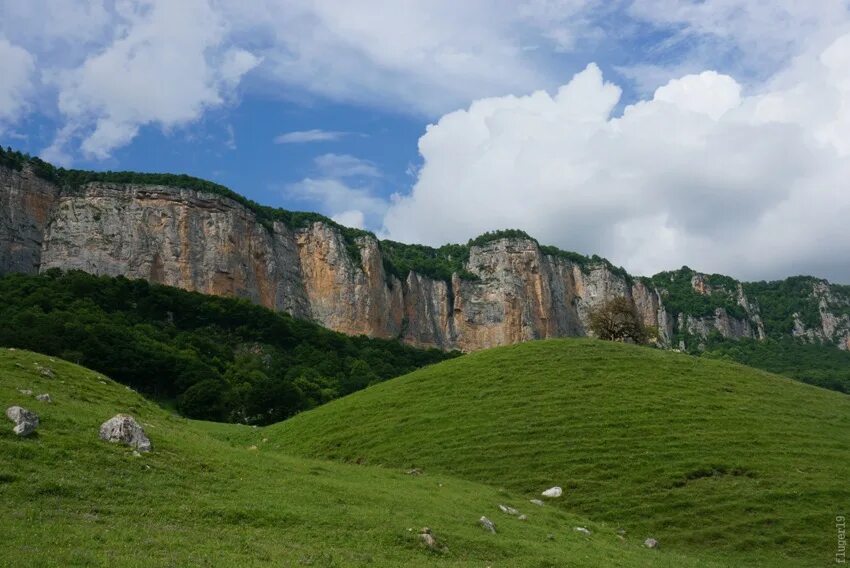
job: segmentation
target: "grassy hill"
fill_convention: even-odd
[[[555,484],[567,490],[557,507],[626,529],[628,534],[653,535],[670,549],[730,554],[747,559],[742,565],[826,565],[836,550],[834,516],[847,513],[850,500],[847,472],[850,449],[850,397],[738,365],[646,348],[587,340],[572,339],[533,342],[481,352],[435,365],[373,387],[265,429],[263,435],[276,444],[303,455],[381,465],[392,468],[416,466],[438,475],[449,474],[501,488],[528,498]]]
[[[286,448],[260,428],[188,420],[176,416],[100,374],[63,361],[25,351],[0,349],[0,406],[21,405],[40,414],[41,425],[33,437],[17,438],[6,421],[0,432],[0,566],[249,566],[396,567],[400,566],[491,567],[635,566],[692,567],[737,565],[721,557],[687,557],[668,550],[642,549],[642,533],[619,538],[613,525],[591,522],[559,507],[531,505],[524,494],[474,482],[434,471],[412,477],[399,469],[352,465],[288,456]],[[128,448],[98,440],[99,424],[119,412],[131,413],[143,424],[153,443],[153,452],[136,458]],[[447,551],[433,553],[420,545],[417,532],[427,525]],[[512,505],[528,515],[526,522],[497,511],[500,503]],[[498,534],[489,534],[476,525],[481,514],[495,520]],[[52,403],[38,401],[20,389],[52,395]],[[579,525],[594,531],[589,538],[573,530]],[[52,369],[53,378],[42,375],[38,366]]]

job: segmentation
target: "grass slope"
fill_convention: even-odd
[[[9,421],[0,430],[0,565],[5,566],[411,566],[482,567],[643,566],[692,567],[730,565],[701,558],[691,559],[669,551],[641,549],[637,537],[621,541],[610,526],[589,522],[556,507],[536,507],[518,494],[434,472],[412,477],[398,470],[350,465],[287,456],[273,440],[265,440],[264,430],[243,426],[192,421],[177,417],[104,376],[69,363],[25,351],[0,349],[0,406],[17,404],[38,412],[42,422],[36,435],[23,439],[13,436]],[[154,445],[154,452],[136,458],[128,448],[97,440],[98,425],[118,412],[132,413],[144,425]],[[435,554],[420,546],[416,532],[427,525],[449,551]],[[525,522],[497,511],[498,503],[512,504],[530,516]],[[495,520],[499,533],[493,536],[476,525],[481,514]],[[19,389],[51,393],[53,403],[39,402]],[[52,379],[39,374],[36,363],[56,372]],[[587,538],[572,529],[585,525],[595,532]]]
[[[529,497],[556,483],[567,490],[558,504],[562,509],[627,528],[629,534],[653,535],[671,549],[721,552],[747,559],[746,565],[825,565],[835,552],[834,516],[847,513],[850,503],[847,469],[850,456],[850,397],[738,365],[646,348],[590,340],[571,339],[532,342],[477,353],[426,368],[360,392],[265,429],[264,436],[305,456],[333,458],[394,467],[411,466],[498,486]]]

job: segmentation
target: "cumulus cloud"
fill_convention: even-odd
[[[39,99],[28,106],[45,108],[54,100],[64,123],[57,125],[58,136],[46,154],[71,157],[78,146],[88,157],[103,158],[135,137],[140,128],[151,125],[167,130],[201,119],[206,110],[227,104],[246,73],[252,72],[251,91],[314,104],[317,98],[434,117],[483,97],[556,88],[563,75],[591,52],[613,57],[610,63],[649,92],[674,75],[706,68],[705,62],[740,62],[741,69],[773,69],[814,45],[820,49],[850,20],[845,0],[756,2],[745,0],[706,0],[698,3],[675,0],[631,0],[604,3],[581,0],[430,0],[345,2],[338,0],[258,0],[246,3],[233,0],[0,0],[0,35],[39,60]],[[308,130],[281,134],[277,143],[337,140],[341,132]],[[640,32],[649,24],[660,32],[651,36]]]
[[[27,97],[33,89],[33,74],[35,66],[35,59],[29,52],[0,36],[0,84],[0,129],[6,124],[14,123],[20,118],[27,104]]]
[[[659,88],[652,97],[627,106],[619,117],[613,114],[622,94],[619,87],[604,81],[599,68],[592,64],[552,95],[542,90],[523,97],[508,96],[477,100],[466,109],[446,114],[420,138],[419,149],[424,163],[410,195],[396,196],[384,219],[386,236],[401,241],[461,242],[483,231],[509,227],[524,229],[544,242],[583,252],[603,254],[632,271],[646,274],[687,264],[706,270],[757,278],[812,272],[848,282],[850,267],[834,261],[850,255],[845,221],[850,213],[850,194],[843,189],[850,174],[850,64],[850,38],[847,34],[807,61],[801,60],[771,81],[763,92],[744,95],[734,78],[710,71],[678,78]]]
[[[260,62],[259,58],[245,50],[225,45],[226,23],[206,0],[188,0],[177,2],[162,0],[140,0],[116,4],[121,25],[117,28],[115,38],[101,50],[86,57],[81,65],[54,73],[54,81],[58,91],[58,106],[67,123],[46,154],[64,153],[63,145],[79,136],[82,150],[89,157],[106,158],[115,149],[130,142],[144,125],[154,124],[167,129],[197,120],[205,110],[224,104],[241,77]]]
[[[274,138],[274,143],[279,144],[293,144],[317,142],[334,141],[338,140],[347,135],[349,133],[338,131],[332,131],[317,129],[311,129],[304,131],[294,131],[281,134]]]

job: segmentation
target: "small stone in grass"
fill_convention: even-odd
[[[51,403],[52,401],[51,396],[47,393],[43,393],[45,394],[40,394],[35,397],[36,399],[37,400],[42,402]]]
[[[542,500],[536,499],[530,499],[530,503],[534,504],[538,506],[544,506],[545,504]]]
[[[496,532],[495,524],[489,519],[485,516],[482,516],[479,520],[479,524],[487,531],[495,534]]]
[[[585,535],[589,537],[592,533],[590,530],[584,527],[575,527],[575,531]]]
[[[433,550],[438,550],[438,545],[436,540],[432,533],[430,528],[424,526],[419,533],[419,538],[428,549]]]
[[[563,492],[562,488],[558,486],[555,486],[542,492],[542,496],[550,498],[557,498],[561,496]]]
[[[647,538],[644,542],[644,546],[651,549],[655,549],[659,547],[659,544],[657,540],[653,538]]]
[[[56,377],[54,371],[48,367],[43,366],[36,362],[34,365],[39,374],[48,378]]]
[[[516,509],[507,505],[499,504],[498,507],[502,512],[511,515],[515,516],[519,514],[519,511]]]
[[[23,437],[27,436],[33,433],[39,425],[39,418],[35,413],[23,408],[19,406],[13,406],[6,409],[6,416],[15,423],[13,431],[16,435]]]

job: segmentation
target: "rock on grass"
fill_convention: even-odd
[[[495,534],[496,532],[495,524],[489,519],[485,516],[482,516],[479,520],[479,525],[483,527],[487,531]]]
[[[12,431],[19,436],[24,437],[33,433],[39,425],[39,418],[35,413],[19,406],[11,406],[6,411],[6,416],[16,424]]]
[[[151,451],[152,447],[151,443],[144,431],[135,419],[131,416],[123,414],[119,414],[101,424],[99,435],[102,440],[108,441],[114,443],[121,443],[129,446],[141,452],[146,452]]]

